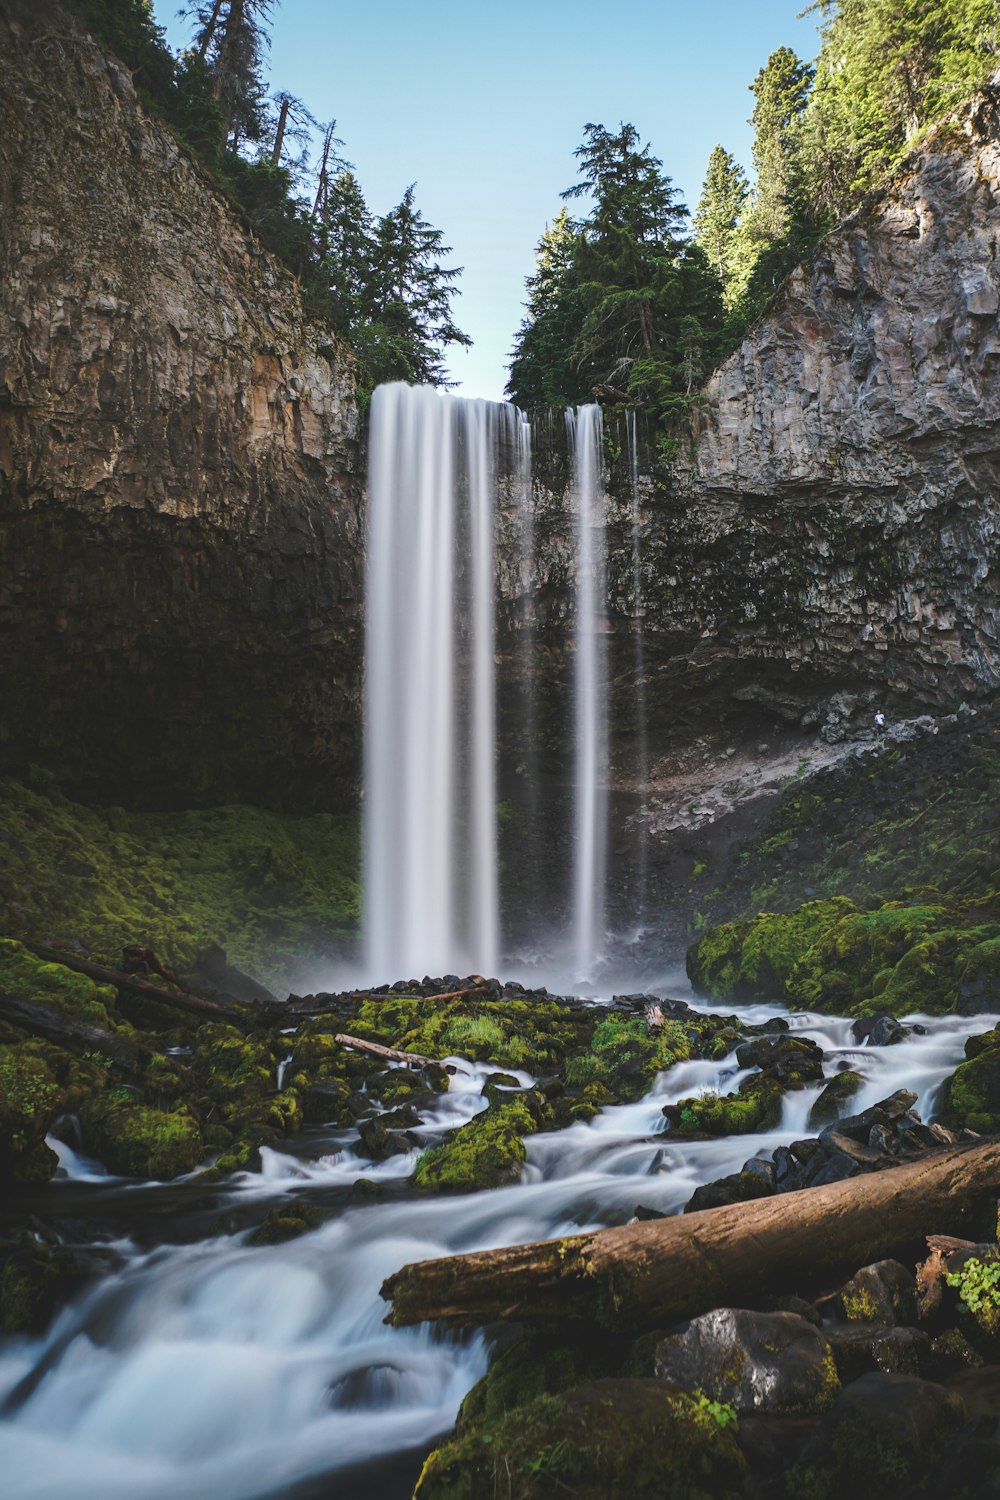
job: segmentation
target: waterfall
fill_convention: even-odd
[[[573,916],[573,953],[577,978],[591,978],[603,945],[607,831],[608,731],[607,723],[606,612],[604,509],[601,470],[602,415],[596,403],[566,413],[568,440],[571,453],[577,534],[577,578],[574,693],[575,765]]]
[[[473,969],[495,973],[499,942],[496,830],[494,505],[499,450],[518,455],[527,429],[515,408],[396,383],[377,388],[371,404],[366,629],[365,798],[364,818],[366,959],[374,979]]]
[[[640,786],[640,805],[636,820],[637,913],[641,920],[645,918],[648,893],[648,826],[649,764],[644,651],[644,608],[642,595],[639,460],[636,412],[634,408],[626,413],[626,433],[628,446],[630,479],[635,691],[634,702],[636,725],[636,776]]]

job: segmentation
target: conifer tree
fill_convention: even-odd
[[[565,205],[544,231],[536,247],[535,273],[526,280],[528,299],[525,316],[517,333],[506,394],[518,405],[527,410],[578,404],[589,399],[591,392],[571,357],[583,323],[584,313],[576,270],[578,231]]]
[[[438,385],[449,385],[443,363],[444,352],[449,345],[469,346],[472,340],[456,326],[451,314],[451,303],[462,268],[445,268],[441,259],[451,254],[442,232],[429,225],[414,202],[414,185],[409,186],[397,206],[378,219],[374,230],[372,266],[365,290],[366,316],[361,332],[363,354],[374,382],[395,379]]]
[[[705,179],[693,221],[695,237],[725,290],[732,284],[734,272],[737,230],[750,193],[746,174],[731,154],[720,145],[715,145],[710,156]]]

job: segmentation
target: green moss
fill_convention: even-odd
[[[144,1179],[167,1180],[191,1172],[201,1159],[204,1149],[197,1121],[186,1110],[161,1111],[137,1103],[127,1090],[114,1089],[87,1101],[80,1115],[86,1148],[114,1173]]]
[[[97,958],[118,963],[123,945],[142,942],[182,975],[192,973],[198,954],[216,942],[226,949],[231,962],[278,990],[295,985],[305,966],[338,955],[357,929],[360,896],[357,819],[322,815],[291,817],[240,806],[167,814],[93,810],[65,799],[46,778],[34,789],[14,781],[0,782],[0,829],[6,836],[0,880],[0,930],[43,936],[59,943],[81,939]]]
[[[534,1132],[536,1124],[527,1106],[518,1098],[490,1108],[459,1129],[450,1140],[423,1153],[417,1162],[412,1181],[415,1188],[441,1192],[465,1192],[499,1186],[516,1180],[526,1156],[523,1135]]]
[[[606,1500],[610,1496],[629,1496],[631,1500],[735,1500],[744,1493],[746,1467],[730,1428],[722,1427],[706,1403],[655,1380],[615,1381],[597,1381],[561,1395],[545,1395],[501,1418],[485,1420],[430,1455],[415,1492],[415,1500],[482,1500],[482,1496],[513,1494],[520,1500],[549,1500],[563,1492],[587,1500]]]
[[[1000,1047],[985,1047],[968,1060],[962,1063],[945,1083],[940,1100],[940,1114],[944,1123],[956,1129],[967,1128],[986,1135],[1000,1133]]]
[[[669,1121],[672,1132],[682,1136],[723,1136],[756,1132],[774,1128],[780,1119],[782,1106],[782,1088],[777,1081],[762,1074],[756,1074],[744,1080],[738,1092],[722,1096],[709,1093],[681,1100],[675,1105],[665,1107],[664,1112]]]
[[[693,985],[719,1000],[781,999],[784,995],[789,976],[797,963],[812,950],[826,932],[857,908],[843,897],[828,901],[812,901],[789,913],[762,913],[750,921],[723,924],[708,931],[688,953],[687,966]]]
[[[0,938],[0,988],[102,1029],[108,1029],[111,1024],[110,1013],[114,1011],[116,995],[112,987],[99,985],[85,976],[56,963],[43,962],[17,941]]]
[[[497,1424],[510,1412],[542,1396],[556,1395],[582,1383],[618,1373],[622,1363],[621,1350],[597,1347],[592,1341],[556,1342],[550,1334],[527,1334],[493,1360],[487,1375],[465,1396],[456,1423],[456,1435],[472,1433],[484,1423]]]
[[[61,1247],[54,1248],[42,1243],[23,1244],[5,1259],[0,1277],[0,1323],[8,1336],[43,1333],[61,1304],[81,1286],[85,1278],[82,1268],[72,1253]]]
[[[66,1107],[66,1092],[36,1045],[23,1046],[0,1046],[0,1181],[19,1182],[45,1181],[52,1176],[58,1159],[44,1144],[44,1138],[54,1120]]]
[[[271,1209],[262,1223],[248,1236],[247,1244],[256,1247],[271,1246],[287,1242],[315,1229],[323,1222],[323,1215],[315,1208],[306,1204],[283,1204]]]

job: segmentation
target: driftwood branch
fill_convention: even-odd
[[[75,955],[20,939],[24,947],[45,961],[57,963],[94,979],[168,1006],[220,1021],[240,1023],[243,1019],[237,1011],[181,990],[170,989],[110,967],[81,959]]]
[[[383,1284],[382,1295],[394,1304],[387,1321],[401,1326],[439,1317],[457,1325],[481,1324],[500,1318],[535,1321],[576,1318],[610,1328],[631,1329],[669,1324],[715,1307],[740,1304],[764,1292],[820,1275],[847,1275],[865,1262],[892,1256],[928,1234],[952,1234],[966,1227],[982,1197],[1000,1190],[1000,1141],[945,1150],[904,1166],[770,1198],[554,1240],[406,1265]]]
[[[336,1034],[334,1039],[338,1044],[382,1058],[402,1063],[412,1067],[421,1068],[429,1066],[436,1067],[454,1075],[458,1070],[455,1066],[421,1055],[402,1051],[346,1034]]]
[[[127,1038],[83,1022],[16,994],[0,990],[0,1017],[37,1036],[78,1053],[96,1052],[117,1063],[130,1073],[138,1075],[151,1055],[149,1051]]]

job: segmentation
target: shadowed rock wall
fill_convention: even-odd
[[[353,357],[337,340],[305,319],[294,279],[260,247],[197,165],[138,103],[130,78],[50,5],[0,7],[0,607],[0,753],[49,764],[79,790],[118,800],[260,800],[281,805],[338,804],[356,796],[359,735],[361,550]]]

